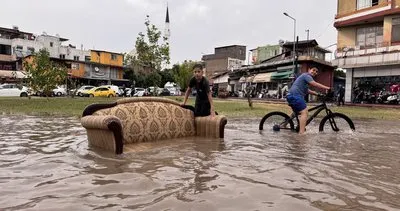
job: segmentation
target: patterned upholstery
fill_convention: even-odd
[[[178,102],[166,98],[148,97],[142,98],[126,98],[118,100],[116,103],[109,105],[94,104],[87,107],[81,120],[82,126],[87,129],[88,139],[90,144],[108,150],[116,151],[116,153],[122,153],[123,145],[128,145],[140,142],[148,142],[156,140],[161,140],[185,137],[190,136],[204,136],[216,138],[223,138],[223,130],[227,119],[223,116],[217,116],[212,119],[208,117],[194,117],[193,111],[181,107]],[[114,128],[120,127],[120,132],[110,132],[110,124],[112,121]],[[120,133],[120,141],[113,137]]]
[[[152,102],[133,102],[120,104],[112,108],[102,109],[96,112],[92,115],[113,115],[120,119],[123,130],[123,143],[128,144],[138,142],[146,142],[150,141],[184,137],[189,136],[194,136],[195,134],[194,117],[192,112],[186,109],[184,109],[176,105],[159,102]]]

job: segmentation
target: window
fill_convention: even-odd
[[[392,42],[400,42],[400,18],[393,18],[392,21]]]
[[[357,0],[357,10],[358,10],[370,7],[375,6],[379,4],[379,0]]]
[[[22,51],[23,50],[23,46],[17,45],[16,48],[17,51]]]
[[[60,59],[65,59],[65,56],[67,55],[63,54],[60,54]]]
[[[53,42],[50,42],[50,47],[53,47]]]
[[[118,79],[118,70],[114,68],[111,68],[110,71],[110,78],[114,79]]]
[[[115,54],[111,54],[111,60],[117,60],[117,55]]]
[[[91,57],[89,56],[85,56],[85,61],[91,61]]]
[[[77,61],[79,61],[79,56],[74,56],[74,60]]]
[[[371,26],[373,27],[358,28],[356,34],[356,45],[361,49],[374,47],[378,47],[382,44],[383,40],[383,27],[381,26]]]

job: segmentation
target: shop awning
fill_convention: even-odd
[[[19,79],[26,78],[26,73],[21,71],[16,71],[4,70],[0,70],[0,78],[17,78]]]
[[[289,79],[290,77],[290,76],[294,75],[294,71],[292,70],[288,70],[284,71],[275,72],[271,75],[271,79],[274,80],[278,80]]]
[[[246,82],[246,78],[244,76],[239,79],[239,83],[245,83]]]
[[[273,73],[274,72],[270,72],[268,73],[261,73],[256,75],[253,80],[253,83],[259,83],[270,82],[271,80],[271,76]]]
[[[248,82],[246,83],[253,82],[253,80],[255,76],[253,75],[254,76],[249,76],[247,77],[243,76],[239,79],[239,83],[245,83]]]

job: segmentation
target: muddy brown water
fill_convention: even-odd
[[[258,132],[258,119],[229,119],[224,141],[193,138],[141,144],[135,152],[118,156],[88,147],[85,132],[77,118],[58,118],[27,116],[4,116],[0,117],[0,210],[297,210],[400,210],[400,121],[371,121],[359,120],[355,121],[357,132],[346,131],[342,133],[317,133],[317,125],[308,126],[308,134],[300,137],[289,131],[274,132],[270,131]]]

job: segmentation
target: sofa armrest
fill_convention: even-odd
[[[98,147],[108,150],[112,150],[117,154],[121,154],[123,151],[123,140],[122,125],[120,119],[115,116],[110,115],[102,116],[94,116],[90,115],[81,118],[81,123],[83,127],[87,129],[88,140],[89,144]]]
[[[195,121],[196,135],[199,136],[207,137],[212,138],[224,138],[224,133],[225,125],[227,124],[227,120],[225,116],[221,115],[217,115],[213,118],[209,117],[195,117]]]

